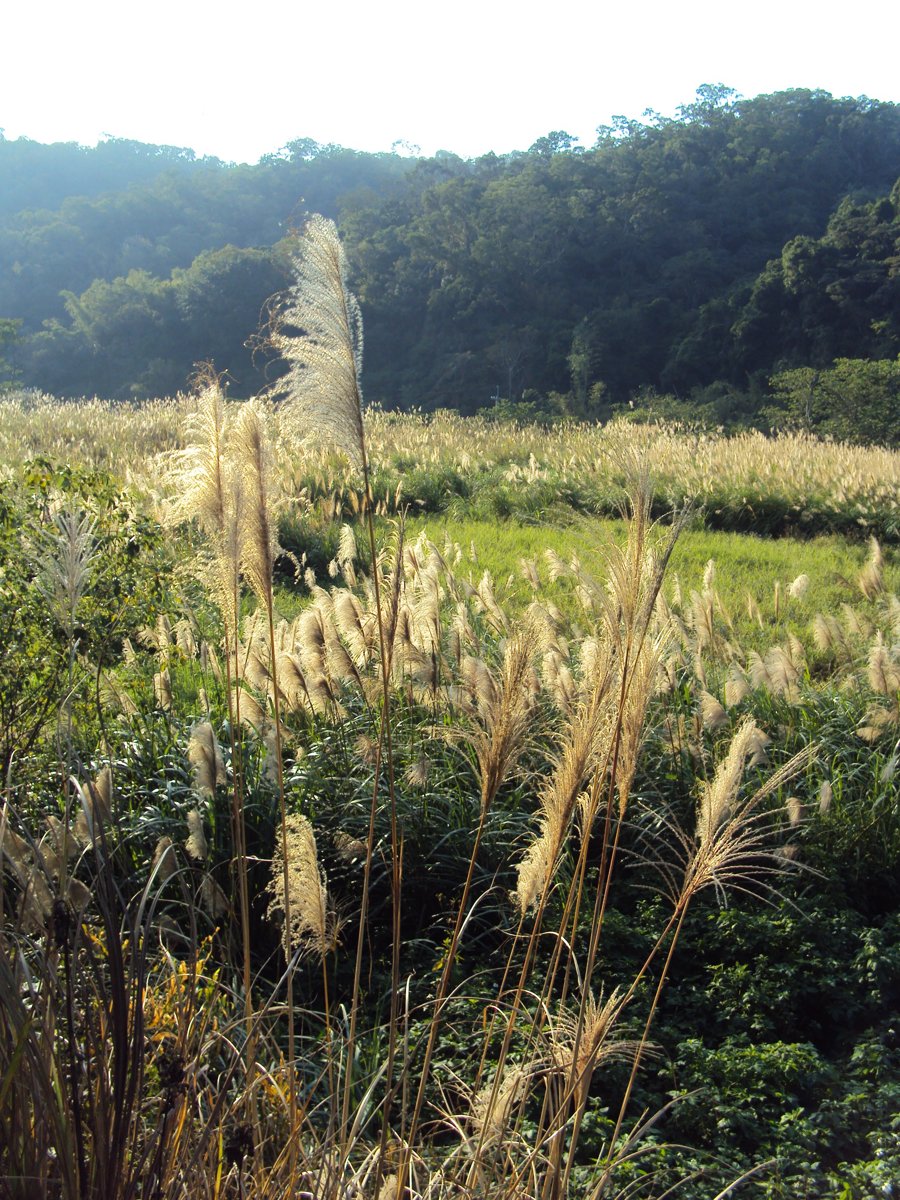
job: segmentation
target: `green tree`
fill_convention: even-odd
[[[184,386],[185,379],[177,353],[177,318],[172,285],[142,271],[133,271],[110,282],[96,280],[80,297],[68,292],[64,297],[73,332],[88,347],[90,371],[83,391],[91,391],[112,398],[170,393]],[[154,365],[148,375],[148,364]]]
[[[770,380],[776,402],[768,414],[777,427],[797,427],[848,442],[900,445],[900,358],[892,360],[837,359],[829,369],[806,367],[781,372]]]
[[[9,362],[7,358],[8,351],[19,341],[20,320],[7,318],[0,318],[0,392],[7,390],[18,377],[18,373]]]
[[[258,390],[262,380],[257,368],[264,366],[262,360],[256,363],[247,343],[267,318],[265,307],[270,297],[288,287],[291,281],[290,264],[286,249],[241,249],[230,245],[218,250],[205,252],[197,257],[188,269],[174,271],[172,281],[179,321],[179,340],[183,349],[182,366],[189,370],[192,363],[210,359],[243,394]]]

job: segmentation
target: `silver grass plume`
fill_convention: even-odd
[[[841,606],[844,627],[848,636],[867,641],[874,631],[874,627],[866,615],[857,609],[852,608],[849,604],[845,603]]]
[[[194,409],[188,418],[188,434],[191,444],[182,454],[182,488],[175,512],[180,519],[196,518],[203,529],[212,536],[220,536],[226,524],[230,481],[225,459],[226,414],[224,397],[217,376],[210,374],[201,378]]]
[[[427,786],[430,770],[430,760],[421,751],[414,760],[410,763],[405,772],[405,778],[411,787],[422,790]]]
[[[155,625],[145,627],[139,631],[139,639],[142,644],[155,653],[161,666],[166,667],[170,664],[172,647],[174,643],[174,637],[170,619],[164,614],[160,614],[157,618]]]
[[[618,794],[620,815],[624,818],[646,731],[647,712],[661,674],[661,665],[671,639],[671,628],[663,626],[651,633],[648,628],[639,641],[639,648],[623,679],[624,695],[621,702],[622,724],[618,763],[615,774],[616,789]]]
[[[879,631],[870,649],[868,659],[868,680],[873,691],[889,698],[895,697],[900,690],[900,664],[894,658],[884,639],[883,634]]]
[[[341,590],[334,595],[333,599],[335,624],[353,658],[358,669],[364,670],[373,658],[376,646],[377,632],[377,621],[370,615],[365,613],[360,602],[354,594],[348,590]]]
[[[809,588],[810,584],[810,579],[809,575],[805,573],[801,573],[792,582],[787,589],[788,595],[791,599],[802,600]]]
[[[157,704],[160,709],[167,711],[171,710],[173,700],[170,673],[167,668],[153,675],[153,681],[154,692]]]
[[[711,693],[705,690],[700,693],[700,716],[703,727],[708,730],[715,731],[728,723],[728,717],[725,709],[718,699]]]
[[[51,529],[45,536],[40,570],[35,580],[36,586],[47,602],[50,612],[69,638],[74,639],[77,626],[77,612],[79,604],[89,583],[98,549],[95,533],[96,519],[78,510],[72,500],[67,506],[54,514]]]
[[[352,527],[342,523],[339,536],[339,545],[336,560],[343,571],[348,565],[354,563],[357,558],[357,548],[355,536]]]
[[[794,852],[784,853],[772,843],[772,820],[761,803],[812,762],[818,749],[813,745],[807,746],[782,765],[746,800],[740,800],[739,793],[745,768],[753,765],[760,739],[760,732],[751,717],[741,723],[712,781],[703,785],[698,806],[694,839],[684,839],[688,852],[684,882],[678,903],[683,904],[702,889],[711,886],[720,894],[726,884],[746,888],[751,877],[758,887],[766,874],[782,871]]]
[[[196,519],[210,540],[213,560],[210,587],[228,628],[234,628],[237,623],[236,598],[238,586],[240,528],[243,520],[243,484],[229,453],[230,431],[225,399],[217,376],[210,369],[199,377],[195,406],[188,419],[188,447],[181,456],[181,493],[173,514],[176,520]]]
[[[825,816],[830,812],[833,799],[833,788],[829,780],[823,780],[818,791],[818,807],[820,815]]]
[[[187,618],[182,618],[175,624],[175,638],[177,646],[187,659],[196,659],[198,649],[193,626],[191,620]]]
[[[255,730],[260,737],[264,737],[269,727],[269,718],[267,712],[252,693],[247,688],[240,684],[235,684],[232,689],[235,710],[239,709],[241,724]]]
[[[883,552],[877,539],[873,536],[870,540],[870,553],[866,563],[858,578],[858,585],[866,599],[873,600],[884,588],[884,578],[883,574],[884,564]]]
[[[324,874],[319,864],[315,836],[310,822],[303,814],[287,814],[284,823],[286,839],[278,829],[270,888],[273,898],[267,913],[284,913],[285,920],[282,938],[283,951],[288,962],[299,947],[323,957],[335,947],[339,925],[329,901]]]
[[[178,866],[174,844],[171,838],[163,835],[157,842],[151,863],[151,872],[155,874],[160,884],[164,883],[177,872]]]
[[[205,874],[202,881],[199,894],[201,904],[214,920],[224,916],[229,912],[229,902],[222,889],[210,874]]]
[[[495,1078],[472,1097],[470,1117],[474,1131],[485,1146],[493,1146],[504,1138],[509,1127],[513,1111],[525,1092],[531,1071],[527,1066],[517,1063],[505,1066],[499,1079]]]
[[[206,721],[194,725],[188,745],[188,758],[193,768],[195,789],[201,796],[212,797],[218,785],[226,783],[227,779],[223,757],[214,731],[210,722]]]
[[[785,802],[785,809],[789,824],[792,828],[796,828],[802,823],[804,815],[804,807],[801,800],[795,796],[789,796]]]
[[[726,706],[731,707],[740,703],[751,691],[750,683],[743,671],[738,664],[732,663],[730,667],[724,690]]]
[[[241,564],[246,580],[264,607],[270,604],[274,562],[278,551],[275,516],[276,504],[274,491],[272,454],[268,429],[268,408],[257,398],[243,405],[235,433],[235,448],[240,460],[246,498],[241,529]]]
[[[597,1066],[606,1062],[633,1057],[638,1045],[637,1041],[613,1039],[612,1032],[625,1003],[621,991],[616,988],[604,1001],[602,995],[598,1000],[589,990],[585,995],[581,1013],[564,1010],[559,1013],[553,1024],[551,1036],[551,1068],[569,1075],[582,1097],[587,1096],[594,1070]]]
[[[107,766],[102,768],[93,781],[79,785],[81,804],[74,823],[74,835],[80,846],[85,846],[94,843],[102,827],[109,822],[111,815],[113,787],[111,767]]]
[[[301,232],[299,250],[293,261],[295,280],[282,307],[274,316],[270,340],[288,364],[288,371],[276,387],[286,398],[286,410],[294,417],[307,437],[323,437],[347,453],[357,467],[366,464],[360,383],[363,343],[362,320],[357,300],[347,288],[345,255],[334,222],[317,214],[310,217]]]
[[[480,660],[472,660],[476,673],[475,691],[479,719],[466,736],[475,751],[481,794],[481,806],[483,813],[488,810],[503,783],[516,769],[534,731],[534,713],[536,693],[532,660],[541,649],[541,631],[527,616],[519,628],[507,640],[501,667],[495,678]]]
[[[399,1200],[401,1193],[400,1181],[396,1173],[390,1173],[383,1178],[378,1194],[377,1200]]]
[[[0,877],[3,872],[4,856],[9,870],[22,889],[19,911],[19,918],[26,932],[39,933],[45,930],[55,899],[62,897],[79,913],[90,900],[90,891],[83,883],[62,869],[64,859],[74,857],[78,848],[61,821],[48,817],[48,828],[38,845],[17,835],[7,824],[8,810],[4,809],[0,821]]]
[[[555,768],[539,792],[539,812],[538,829],[517,866],[517,884],[511,898],[516,902],[522,915],[541,900],[551,885],[576,811],[579,805],[589,821],[593,818],[589,800],[582,800],[582,789],[609,741],[612,710],[603,694],[580,706],[567,723],[555,761]]]
[[[717,768],[712,783],[703,783],[698,807],[696,833],[698,842],[701,848],[709,844],[722,824],[729,816],[748,759],[752,751],[758,729],[752,718],[745,718],[732,739],[727,754]]]
[[[193,809],[186,814],[186,822],[189,833],[184,845],[189,856],[195,860],[202,861],[208,857],[208,845],[206,840],[202,815],[198,809]]]

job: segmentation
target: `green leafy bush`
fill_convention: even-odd
[[[19,758],[33,748],[58,710],[86,698],[99,670],[117,661],[124,641],[155,620],[169,600],[171,560],[160,530],[108,476],[96,471],[54,466],[44,459],[26,464],[18,477],[0,484],[0,757],[4,776],[14,756]]]

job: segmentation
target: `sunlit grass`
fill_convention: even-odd
[[[767,535],[793,532],[805,535],[833,531],[864,537],[871,532],[888,541],[900,539],[900,452],[824,442],[802,435],[696,435],[672,426],[635,425],[621,420],[604,426],[571,424],[549,430],[536,426],[516,426],[442,411],[431,416],[375,412],[368,414],[367,427],[375,496],[382,507],[393,512],[399,505],[485,519],[514,517],[526,523],[563,522],[575,514],[608,516],[617,513],[631,466],[639,459],[651,478],[657,512],[691,503],[708,527]],[[188,401],[182,397],[132,406],[95,400],[61,403],[48,396],[11,396],[0,403],[0,463],[12,468],[31,457],[43,456],[75,466],[102,467],[164,501],[167,496],[167,457],[183,443],[183,419]],[[350,466],[322,444],[301,444],[285,422],[280,430],[276,421],[280,482],[287,497],[337,497],[350,508],[359,495]]]
[[[785,538],[775,539],[689,528],[680,534],[671,561],[664,592],[669,599],[679,588],[685,598],[702,587],[712,561],[716,592],[742,640],[752,649],[768,645],[772,638],[789,632],[805,636],[815,613],[839,611],[843,604],[855,604],[861,595],[856,580],[865,562],[869,547],[833,535],[808,539]],[[511,605],[525,607],[535,595],[523,574],[522,560],[532,560],[546,581],[547,571],[544,556],[549,549],[567,560],[574,554],[586,571],[602,574],[606,545],[624,538],[625,522],[601,518],[572,522],[563,527],[420,517],[409,521],[409,537],[414,538],[422,531],[439,547],[460,555],[458,570],[475,584],[486,570],[490,572],[497,590]],[[564,579],[546,585],[546,595],[571,619],[578,619],[579,606],[570,583]],[[887,588],[900,590],[900,557],[890,547],[885,551]],[[810,579],[801,596],[790,595],[791,584],[804,574]]]

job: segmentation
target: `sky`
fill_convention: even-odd
[[[303,136],[366,151],[387,151],[400,142],[430,156],[440,148],[466,157],[524,149],[551,130],[564,130],[590,147],[597,127],[619,114],[638,119],[648,107],[669,117],[705,83],[723,83],[747,97],[797,86],[900,103],[900,2],[871,0],[862,6],[825,8],[806,0],[762,0],[736,5],[723,0],[647,0],[628,6],[621,0],[559,0],[529,7],[527,0],[455,0],[442,4],[396,0],[293,1],[230,5],[229,0],[47,0],[4,6],[0,63],[0,126],[6,137],[94,144],[105,135],[189,148],[230,161],[254,161]]]

